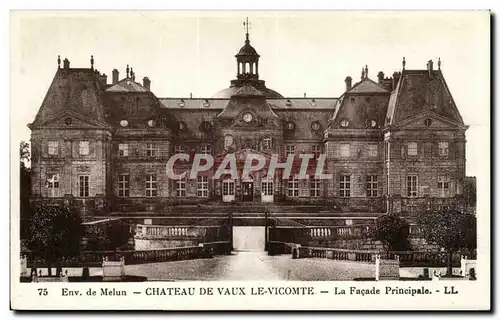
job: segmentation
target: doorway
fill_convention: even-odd
[[[261,226],[233,226],[233,246],[235,251],[256,251],[260,252],[264,251],[265,247],[265,227]]]
[[[253,182],[243,182],[242,185],[242,201],[253,201]]]

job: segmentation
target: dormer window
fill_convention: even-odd
[[[185,123],[186,122],[181,122],[183,121],[179,122],[179,130],[181,131],[185,131],[187,127]]]
[[[181,108],[185,106],[185,103],[184,99],[181,99],[179,103],[179,105]]]
[[[292,104],[291,100],[289,99],[287,99],[285,104],[287,105],[285,106],[291,106]]]
[[[295,123],[290,121],[286,123],[286,129],[290,131],[293,131],[295,128]]]
[[[210,122],[206,121],[203,121],[200,125],[200,130],[204,132],[209,132],[211,128],[211,126]]]
[[[321,126],[319,122],[317,121],[313,122],[312,122],[311,126],[311,130],[316,131],[320,130]]]
[[[126,127],[128,125],[128,121],[126,120],[122,120],[121,119],[120,124],[122,127]]]
[[[209,107],[210,106],[210,102],[208,100],[204,100],[203,106],[205,107]]]
[[[313,98],[311,102],[312,106],[317,106],[315,98],[314,100]]]
[[[343,119],[340,123],[340,126],[345,128],[349,126],[349,121],[347,119]]]
[[[154,127],[156,123],[155,124],[155,120],[149,120],[148,123],[149,128],[150,127]]]
[[[374,120],[366,120],[366,127],[375,128],[377,124],[378,123]]]
[[[432,120],[430,119],[426,119],[424,120],[424,124],[426,127],[430,127],[432,123]]]

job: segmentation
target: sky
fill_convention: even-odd
[[[159,97],[208,97],[227,87],[237,73],[235,56],[245,39],[244,19],[249,18],[251,43],[260,55],[259,74],[269,87],[288,97],[338,97],[345,91],[345,76],[351,76],[355,82],[359,81],[362,67],[368,65],[370,79],[376,80],[379,70],[388,75],[401,70],[403,56],[406,60],[406,69],[425,69],[427,61],[441,59],[441,69],[466,125],[470,126],[467,132],[466,175],[490,177],[484,169],[484,160],[489,158],[490,104],[490,22],[488,12],[367,12],[327,11],[301,12],[265,11],[175,12],[140,11],[75,12],[11,12],[11,137],[16,140],[29,140],[30,132],[26,125],[33,121],[54,76],[57,70],[57,56],[70,59],[71,67],[90,68],[90,55],[94,55],[94,66],[111,80],[111,71],[115,68],[120,71],[120,78],[124,77],[127,63],[133,68],[138,80],[146,76],[151,80],[151,90]]]

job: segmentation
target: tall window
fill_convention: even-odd
[[[222,190],[223,196],[234,195],[235,193],[234,187],[235,185],[233,181],[223,181],[222,186]]]
[[[121,197],[129,197],[129,196],[130,176],[127,174],[123,174],[119,176],[118,183],[118,196]]]
[[[174,147],[174,151],[176,154],[185,153],[184,148],[182,145],[177,145]]]
[[[79,154],[82,155],[89,155],[89,141],[80,141],[79,144]]]
[[[176,181],[176,185],[177,197],[185,197],[186,195],[186,182],[185,178],[181,178],[177,180]]]
[[[298,197],[299,193],[299,181],[297,178],[293,178],[293,179],[288,180],[288,196],[293,197]]]
[[[310,196],[313,197],[320,197],[321,181],[318,179],[311,179],[310,182]]]
[[[371,158],[376,158],[378,155],[378,146],[375,144],[369,144],[368,147],[368,156]]]
[[[89,176],[87,175],[83,175],[79,176],[79,197],[89,197]]]
[[[340,155],[342,158],[346,158],[350,157],[350,144],[345,143],[341,143],[343,144],[340,144]]]
[[[449,196],[449,189],[450,181],[449,177],[445,176],[439,176],[438,179],[438,187],[439,197],[445,197]]]
[[[272,146],[272,138],[270,137],[265,137],[263,140],[263,150],[271,150]]]
[[[416,156],[418,153],[418,146],[417,142],[408,142],[407,147],[407,152],[409,156]]]
[[[211,149],[211,145],[207,144],[203,145],[202,145],[201,149],[201,153],[204,154],[211,154],[212,150]]]
[[[375,175],[368,175],[366,180],[367,184],[366,186],[367,194],[368,197],[377,197],[378,195],[378,177]]]
[[[443,142],[439,142],[438,147],[439,145],[439,155],[442,156],[447,156],[449,152],[449,146],[448,142],[442,141]]]
[[[156,197],[157,195],[157,179],[156,175],[147,175],[146,178],[146,197]]]
[[[351,196],[350,191],[351,184],[350,175],[340,175],[340,184],[339,188],[340,192],[340,197],[349,197]]]
[[[273,182],[271,181],[262,181],[261,185],[262,195],[265,196],[272,196],[273,194]]]
[[[58,155],[58,141],[49,141],[48,144],[48,154],[51,155]]]
[[[147,143],[146,146],[146,156],[149,157],[155,157],[156,155],[156,145],[152,143]]]
[[[314,158],[318,158],[321,153],[321,145],[312,145],[311,148],[311,153],[313,154]]]
[[[197,179],[197,196],[200,197],[208,197],[208,176],[198,176]]]
[[[294,155],[295,153],[295,145],[286,145],[286,153],[287,157],[289,155]]]
[[[59,174],[47,174],[47,178],[48,196],[51,197],[58,197],[59,195]]]
[[[418,179],[419,178],[415,175],[410,175],[408,176],[407,177],[407,197],[417,197]]]
[[[128,144],[124,143],[120,143],[119,146],[119,155],[120,157],[124,157],[128,156]]]

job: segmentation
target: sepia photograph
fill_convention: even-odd
[[[18,151],[11,165],[18,178],[12,180],[11,257],[13,285],[33,286],[33,295],[53,297],[36,302],[42,305],[52,298],[64,309],[66,296],[136,297],[209,294],[210,288],[189,285],[237,281],[241,287],[213,287],[214,295],[299,296],[360,296],[381,290],[381,296],[421,295],[433,300],[455,294],[467,299],[466,285],[478,292],[490,282],[489,257],[490,18],[489,12],[249,11],[88,11],[61,12],[11,11],[11,146]],[[327,289],[314,288],[316,282],[329,282]],[[259,309],[263,304],[252,303],[246,308]],[[88,283],[76,291],[73,283]]]

